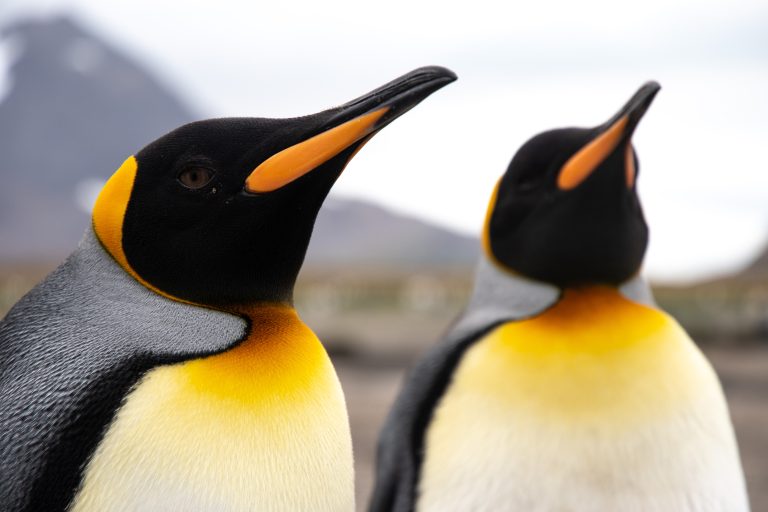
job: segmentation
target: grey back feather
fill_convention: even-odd
[[[106,253],[90,228],[77,249],[64,263],[17,303],[0,324],[0,500],[5,511],[38,510],[63,510],[76,490],[82,469],[125,395],[141,376],[152,367],[223,351],[245,336],[248,324],[239,317],[170,300],[149,290],[129,275]]]

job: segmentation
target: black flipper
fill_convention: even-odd
[[[473,343],[505,321],[501,320],[482,328],[468,332],[462,329],[453,329],[444,340],[432,348],[408,375],[404,387],[388,417],[381,435],[377,451],[376,483],[370,504],[369,512],[408,512],[413,511],[416,503],[416,490],[422,460],[424,437],[436,406],[449,384],[454,371],[464,353]]]

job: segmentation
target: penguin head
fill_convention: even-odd
[[[259,302],[290,302],[296,277],[303,261],[317,213],[334,182],[353,155],[375,133],[435,91],[457,78],[449,70],[437,67],[420,68],[342,106],[308,116],[289,119],[237,118],[214,119],[187,124],[156,140],[128,159],[106,184],[95,204],[93,216],[94,231],[104,247],[125,270],[151,289],[172,298],[215,307],[228,307]]]
[[[552,130],[536,135],[519,149],[499,182],[489,205],[483,235],[485,251],[497,265],[529,278],[550,283],[562,288],[592,284],[617,285],[629,279],[639,271],[648,241],[648,231],[636,189],[638,162],[631,140],[633,132],[660,88],[654,81],[641,87],[629,101],[608,121],[594,128],[569,128]]]

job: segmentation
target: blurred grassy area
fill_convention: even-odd
[[[683,287],[655,286],[654,293],[659,304],[682,324],[694,339],[702,343],[727,344],[736,344],[768,338],[768,281],[735,277]]]
[[[303,318],[329,347],[347,395],[356,453],[358,509],[363,510],[372,482],[375,441],[382,422],[398,389],[406,368],[447,329],[465,303],[471,284],[470,272],[447,268],[426,274],[382,269],[374,273],[360,269],[304,272],[297,287],[296,305]],[[765,283],[732,281],[706,284],[686,288],[656,287],[655,292],[661,306],[675,316],[704,348],[722,379],[729,401],[747,475],[753,510],[768,510],[768,341],[768,287]],[[28,263],[22,265],[0,266],[0,315],[4,315],[8,308],[51,269],[50,265]]]

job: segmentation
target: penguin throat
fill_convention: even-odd
[[[602,317],[604,311],[610,311],[626,302],[619,289],[609,285],[588,285],[590,286],[571,287],[563,289],[561,299],[555,307],[557,316],[560,322],[578,324],[596,316]]]
[[[582,347],[610,347],[619,346],[636,341],[654,337],[668,323],[668,319],[653,306],[630,298],[621,289],[605,285],[597,285],[586,287],[563,289],[560,300],[544,313],[526,322],[529,339],[539,339],[545,347],[577,346]],[[552,340],[560,340],[564,345],[553,344]]]
[[[328,359],[324,348],[317,337],[300,319],[296,311],[290,306],[275,303],[254,305],[239,311],[251,321],[248,336],[237,346],[220,354],[188,362],[185,366],[191,383],[202,392],[251,404],[268,401],[275,396],[300,396],[307,385],[326,370]]]

